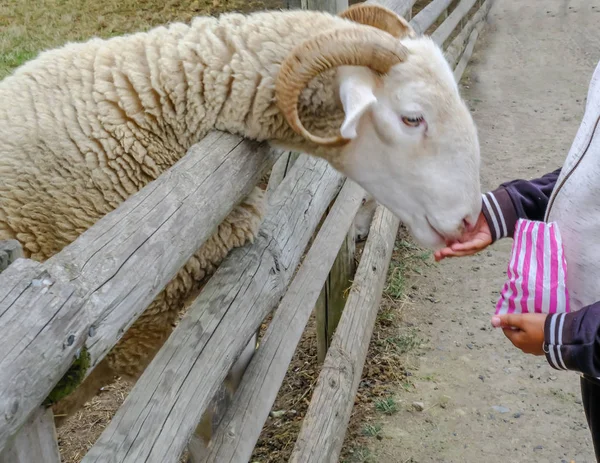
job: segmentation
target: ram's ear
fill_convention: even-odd
[[[371,107],[377,100],[375,94],[376,81],[372,71],[364,67],[350,66],[343,66],[338,69],[338,73],[340,98],[345,114],[345,118],[341,128],[341,135],[347,139],[354,139],[357,134],[357,129],[360,119]]]

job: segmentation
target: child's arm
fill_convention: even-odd
[[[600,302],[574,312],[550,315],[545,319],[544,330],[544,351],[547,359],[551,366],[557,369],[577,371],[595,377],[600,377]]]
[[[523,180],[516,180],[502,184],[499,188],[483,196],[483,213],[490,228],[493,242],[508,236],[513,236],[515,226],[518,219],[523,218],[534,220],[543,220],[548,204],[550,196],[555,187],[561,168],[540,178],[529,181]]]

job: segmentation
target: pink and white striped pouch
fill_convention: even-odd
[[[549,223],[519,219],[516,226],[512,250],[507,272],[508,280],[502,289],[500,298],[496,306],[496,314],[515,313],[557,313],[570,311],[569,294],[566,286],[567,266],[558,225],[554,222]]]

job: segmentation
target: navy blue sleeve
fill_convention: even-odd
[[[520,218],[526,218],[532,220],[543,220],[548,204],[551,195],[561,171],[560,169],[531,181],[521,180],[516,180],[500,185],[506,189],[515,207],[517,214]]]
[[[549,315],[546,319],[544,333],[545,337],[544,350],[548,361],[552,367],[556,369],[577,371],[596,378],[600,378],[600,302],[599,302],[574,312]]]
[[[551,195],[561,171],[560,169],[530,181],[524,180],[515,180],[503,184],[496,190],[486,193],[483,197],[483,212],[491,229],[493,241],[509,236],[513,236],[516,223],[519,218],[534,220],[543,220],[548,204]]]

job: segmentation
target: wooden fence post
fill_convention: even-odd
[[[338,324],[345,306],[347,296],[355,270],[355,250],[354,227],[351,226],[345,240],[342,245],[318,300],[316,306],[317,344],[318,362],[322,363],[324,360],[330,345],[332,337]]]
[[[40,407],[33,415],[30,419],[9,442],[0,455],[0,463],[59,463],[61,461],[52,410]]]
[[[303,9],[311,10],[315,10],[326,11],[332,13],[337,13],[344,10],[348,7],[348,0],[301,0],[300,2]]]
[[[40,408],[33,416],[9,442],[5,449],[0,454],[0,463],[59,463],[60,459],[52,410]],[[17,259],[23,257],[23,251],[19,242],[15,240],[0,241],[0,273]]]
[[[413,16],[412,14],[413,6],[412,4],[409,9],[406,12],[403,17],[408,21],[411,21]],[[414,5],[414,2],[413,3]]]

